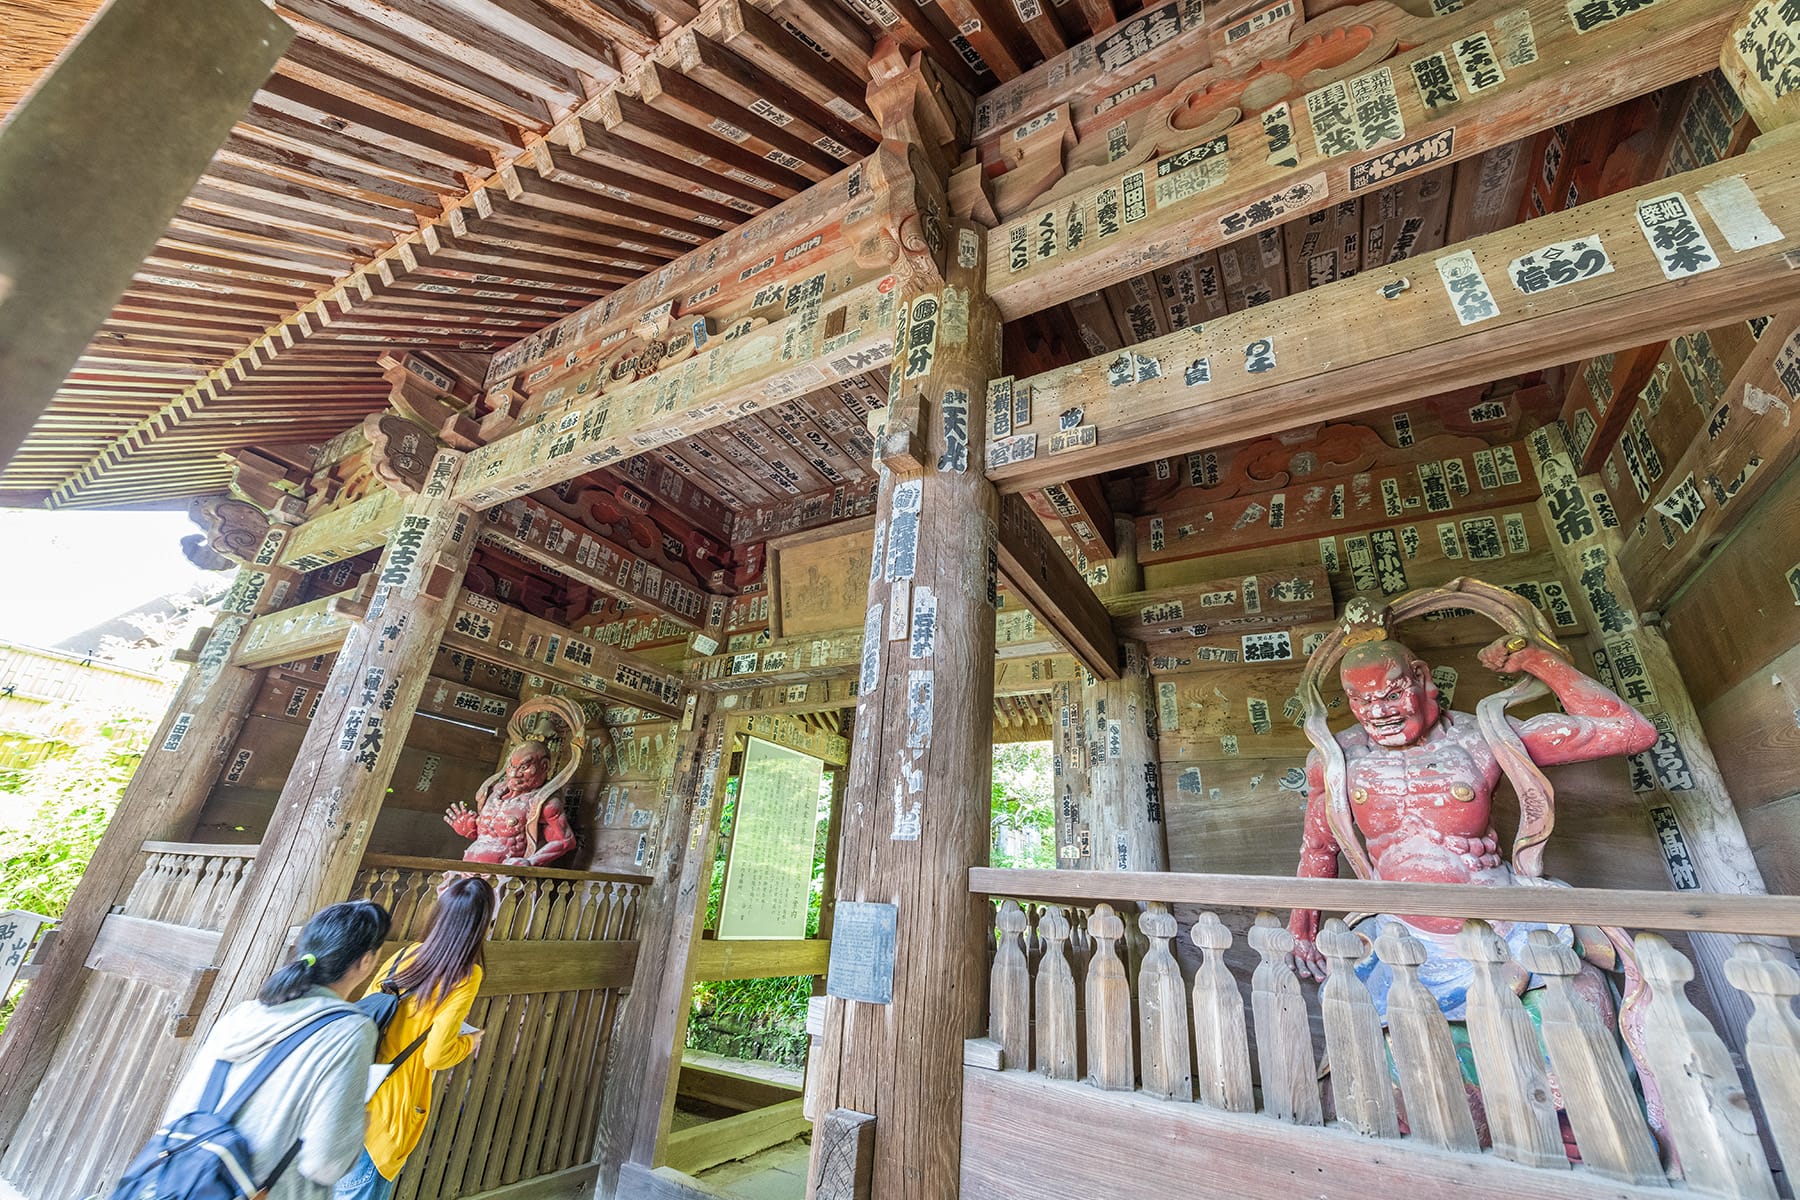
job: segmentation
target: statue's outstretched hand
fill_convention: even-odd
[[[1290,964],[1299,977],[1320,982],[1326,980],[1327,964],[1315,945],[1319,922],[1319,912],[1311,910],[1295,910],[1290,918],[1289,931],[1294,936],[1294,946],[1290,954]]]
[[[1479,662],[1489,669],[1502,674],[1520,674],[1531,673],[1532,662],[1545,652],[1523,636],[1509,635],[1499,638],[1482,649],[1478,655]]]
[[[478,834],[478,818],[476,813],[464,804],[458,803],[446,809],[445,821],[459,836],[473,840]]]

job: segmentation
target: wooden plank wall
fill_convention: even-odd
[[[1318,430],[1148,465],[1145,489],[1163,488],[1138,520],[1140,554],[1149,591],[1288,569],[1325,567],[1337,611],[1354,594],[1381,596],[1466,575],[1521,590],[1540,605],[1579,661],[1591,661],[1581,625],[1534,499],[1536,487],[1528,455],[1517,449],[1501,483],[1494,451],[1515,445],[1520,432],[1554,416],[1554,399],[1540,386],[1512,392],[1450,396]],[[1296,869],[1305,801],[1302,769],[1309,744],[1284,709],[1295,688],[1310,638],[1331,628],[1319,621],[1286,629],[1290,659],[1251,664],[1241,634],[1163,636],[1147,639],[1160,725],[1161,788],[1172,870],[1289,875]],[[1623,760],[1554,769],[1558,821],[1548,858],[1549,873],[1581,886],[1663,888],[1667,879],[1649,822],[1631,792]],[[1410,623],[1399,636],[1432,664],[1464,713],[1504,682],[1476,662],[1476,653],[1499,633],[1481,617]],[[1495,828],[1509,842],[1517,823],[1516,803],[1507,791],[1496,805]],[[1399,576],[1384,576],[1378,555],[1384,544],[1398,554]],[[1202,536],[1178,541],[1180,525],[1218,517]],[[1335,683],[1324,692],[1338,727],[1345,720]],[[1449,495],[1428,497],[1423,480],[1445,478]],[[1471,532],[1486,545],[1474,559]]]
[[[1668,610],[1664,628],[1770,891],[1800,893],[1800,728],[1800,466],[1790,470]]]

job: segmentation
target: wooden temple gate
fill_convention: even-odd
[[[416,936],[464,845],[439,818],[505,761],[522,705],[557,695],[585,722],[552,730],[581,847],[559,867],[499,868],[476,1057],[434,1079],[433,1120],[398,1186],[402,1199],[708,1196],[700,1170],[811,1125],[810,1198],[901,1200],[1067,1195],[1358,1195],[1399,1178],[1489,1194],[1790,1196],[1800,1133],[1795,898],[1793,818],[1800,483],[1789,419],[1800,398],[1800,146],[1792,131],[1800,15],[1773,0],[1171,5],[792,0],[607,4],[299,0],[274,6],[302,35],[110,321],[125,349],[90,348],[56,403],[76,408],[184,337],[241,345],[250,305],[250,344],[69,471],[43,438],[7,470],[0,496],[66,505],[197,494],[208,560],[240,570],[0,1046],[0,1175],[35,1200],[103,1189],[156,1121],[169,1087],[221,1011],[251,995],[319,905],[365,895],[395,913],[394,944]],[[1559,767],[1550,872],[1572,889],[1289,880],[1308,790],[1296,679],[1356,596],[1388,599],[1468,575],[1504,584],[1657,730],[1634,759]],[[727,783],[744,736],[774,740],[837,768],[823,921],[815,940],[735,943],[704,936]],[[813,1007],[805,1097],[742,1088],[743,1120],[676,1132],[688,1014],[697,980],[830,973]],[[1472,1108],[1443,1016],[1412,978],[1425,950],[1405,935],[1372,945],[1396,978],[1384,1019],[1353,968],[1371,947],[1332,924],[1318,944],[1334,968],[1315,998],[1287,964],[1292,940],[1264,908],[1461,917],[1464,956],[1496,968],[1511,954],[1543,985],[1543,1056],[1514,993],[1480,969],[1465,1030],[1484,1083]],[[1493,934],[1516,920],[1628,929],[1649,987],[1640,1009],[1662,1105],[1646,1117],[1616,1040],[1571,999],[1574,954],[1552,938],[1505,950]],[[990,748],[1017,737],[1054,743],[1057,871],[989,870]],[[1407,628],[1439,695],[1466,711],[1507,685],[1476,656],[1494,630],[1455,611]],[[218,273],[226,302],[171,303]],[[260,413],[285,434],[247,444]]]

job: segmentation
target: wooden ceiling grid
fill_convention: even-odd
[[[862,96],[873,39],[890,29],[1004,108],[1009,96],[1095,58],[1093,34],[1143,39],[1134,0],[1066,0],[1037,11],[973,0],[919,6],[900,0],[704,0],[283,0],[275,6],[300,34],[0,481],[0,501],[60,505],[125,504],[219,490],[230,478],[222,453],[248,445],[320,443],[386,402],[390,389],[374,362],[382,346],[482,355],[504,347],[677,258],[871,152],[878,131]],[[1008,324],[1008,367],[1021,375],[1108,352],[1453,242],[1637,181],[1605,152],[1629,138],[1643,167],[1642,133],[1665,108],[1640,99],[1386,188]],[[822,391],[652,452],[663,465],[710,487],[733,513],[765,512],[868,486],[866,408],[882,401],[876,378],[856,404]],[[1181,36],[1137,49],[1138,65],[1182,51]],[[1241,4],[1206,18],[1208,28],[1257,7]]]

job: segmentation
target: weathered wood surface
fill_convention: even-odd
[[[1367,1138],[1331,1128],[1311,1128],[1195,1105],[1176,1105],[1129,1093],[1109,1092],[1043,1079],[1031,1073],[970,1070],[964,1074],[963,1169],[960,1194],[963,1200],[1034,1200],[1047,1195],[1109,1196],[1118,1188],[1120,1165],[1116,1154],[1095,1155],[1094,1141],[1111,1146],[1156,1145],[1157,1152],[1132,1159],[1131,1186],[1146,1195],[1192,1195],[1196,1180],[1230,1180],[1231,1194],[1249,1200],[1289,1200],[1299,1187],[1320,1200],[1363,1200],[1373,1191],[1401,1186],[1420,1195],[1455,1195],[1476,1200],[1510,1200],[1523,1194],[1558,1200],[1667,1200],[1667,1187],[1621,1185],[1584,1171],[1544,1172],[1491,1158],[1450,1154],[1405,1143],[1382,1143],[1376,1157]],[[1083,1130],[1081,1138],[1044,1138],[1043,1127]],[[1034,1113],[1034,1121],[1018,1120],[1021,1112]]]
[[[1320,1005],[1330,1071],[1329,1079],[1336,1119],[1366,1136],[1399,1137],[1394,1085],[1390,1070],[1381,1018],[1365,984],[1354,976],[1354,967],[1367,953],[1366,943],[1336,918],[1326,921],[1316,940],[1317,948],[1331,966],[1320,991]],[[1215,915],[1209,924],[1223,930]]]
[[[1637,890],[1502,888],[1382,881],[1297,879],[1272,876],[1217,874],[1038,871],[980,867],[969,870],[969,888],[979,894],[1066,902],[1095,901],[1146,901],[1224,907],[1310,908],[1330,912],[1403,912],[1416,915],[1455,917],[1787,936],[1800,926],[1800,898],[1783,896]]]
[[[704,940],[693,951],[695,977],[697,982],[767,978],[824,974],[831,944],[823,938],[789,941],[766,941]]]
[[[1535,36],[1535,60],[1506,67],[1492,86],[1463,93],[1458,102],[1427,111],[1399,56],[1389,62],[1398,99],[1399,134],[1371,145],[1383,152],[1318,156],[1319,135],[1298,95],[1290,102],[1292,159],[1270,153],[1264,130],[1246,119],[1222,135],[1211,177],[1196,188],[1174,189],[1166,202],[1155,194],[1182,165],[1179,152],[1219,128],[1206,124],[1184,139],[1171,129],[1149,143],[1163,158],[1136,168],[1096,169],[1084,188],[1072,181],[1046,195],[1031,212],[989,234],[989,287],[1005,319],[1014,319],[1220,245],[1264,223],[1247,214],[1255,203],[1267,200],[1281,218],[1303,215],[1373,184],[1359,178],[1371,171],[1380,182],[1417,167],[1417,162],[1392,158],[1392,145],[1444,143],[1425,161],[1451,162],[1515,140],[1545,126],[1550,104],[1565,119],[1613,105],[1623,97],[1689,78],[1711,67],[1736,5],[1734,0],[1701,0],[1613,21],[1579,33],[1564,5],[1540,1],[1527,6]],[[1472,4],[1459,12],[1386,35],[1451,57],[1454,42],[1491,32],[1506,3]],[[1096,199],[1134,191],[1140,206],[1103,221]],[[1037,246],[1038,209],[1046,210],[1051,230],[1048,253],[1027,248],[1021,269],[1014,245]],[[1069,249],[1067,210],[1078,211],[1085,234],[1078,249]],[[1374,64],[1359,59],[1332,72],[1341,79]]]
[[[293,573],[274,564],[288,530],[276,525],[250,562],[238,574],[196,660],[171,702],[61,918],[56,945],[10,1017],[0,1055],[0,1148],[9,1143],[59,1045],[65,1027],[80,1005],[83,965],[106,916],[139,876],[141,848],[146,839],[186,838],[226,764],[262,678],[261,673],[238,666],[237,656],[247,625],[276,606],[296,582]]]
[[[666,850],[660,857],[654,883],[647,890],[639,937],[645,949],[638,956],[633,985],[621,1012],[596,1129],[589,1130],[601,1168],[601,1195],[622,1194],[621,1173],[627,1165],[646,1170],[654,1163],[673,1103],[680,1066],[678,1047],[691,1003],[691,950],[705,916],[705,896],[712,869],[719,795],[724,783],[725,730],[710,695],[698,692],[687,699],[666,819]]]
[[[1000,571],[1010,591],[1043,620],[1092,674],[1107,680],[1119,678],[1121,656],[1108,613],[1023,498],[1012,497],[1001,501],[998,547]]]
[[[1581,966],[1576,954],[1546,930],[1532,930],[1520,956],[1520,965],[1544,980],[1539,1030],[1586,1168],[1607,1178],[1639,1185],[1661,1184],[1663,1177],[1658,1156],[1612,1033],[1603,1025],[1596,1010],[1574,989],[1573,979]]]
[[[1394,970],[1387,1001],[1388,1026],[1411,1134],[1444,1149],[1469,1153],[1480,1149],[1449,1028],[1436,1000],[1420,981],[1417,968],[1427,960],[1424,944],[1390,924],[1376,946],[1377,955]]]
[[[814,1139],[819,1145],[809,1184],[809,1195],[815,1200],[869,1200],[873,1167],[873,1150],[876,1131],[875,1118],[871,1115],[840,1108],[827,1113],[815,1128]]]
[[[1755,1113],[1726,1044],[1686,996],[1685,986],[1695,975],[1692,963],[1658,934],[1639,933],[1634,944],[1650,995],[1644,1028],[1646,1054],[1668,1113],[1668,1120],[1688,1187],[1699,1194],[1772,1200],[1778,1195],[1764,1152]]]
[[[1316,1060],[1304,997],[1289,960],[1294,938],[1270,913],[1259,913],[1246,939],[1261,959],[1252,977],[1251,1006],[1264,1114],[1278,1120],[1303,1125],[1322,1124],[1322,1112]]]
[[[1594,659],[1597,671],[1658,728],[1657,745],[1632,760],[1632,787],[1656,824],[1669,877],[1675,888],[1758,894],[1767,890],[1741,822],[1662,631],[1647,622],[1623,573],[1614,534],[1590,506],[1595,481],[1575,478],[1566,448],[1554,427],[1544,427],[1531,435],[1532,453],[1545,494],[1542,508],[1554,533],[1554,546],[1578,584],[1578,600],[1604,641]],[[1746,1002],[1725,979],[1724,964],[1732,949],[1729,939],[1702,937],[1692,943],[1707,988],[1735,1043],[1749,1014]]]
[[[1128,352],[1085,361],[1031,378],[1033,419],[1013,434],[1019,457],[989,467],[990,477],[1005,490],[1023,490],[1155,457],[1278,431],[1298,401],[1313,420],[1341,418],[1377,403],[1394,403],[1608,349],[1623,348],[1713,322],[1768,310],[1787,296],[1786,239],[1733,251],[1721,236],[1713,242],[1720,265],[1675,283],[1665,278],[1655,254],[1637,236],[1637,204],[1677,190],[1686,197],[1721,179],[1741,175],[1764,214],[1779,227],[1800,228],[1800,147],[1778,140],[1754,152],[1446,248],[1434,262],[1472,253],[1494,301],[1490,313],[1465,326],[1439,273],[1412,266],[1342,280],[1138,345]],[[1599,237],[1614,269],[1593,279],[1522,296],[1508,275],[1507,264],[1562,240]],[[1060,413],[1077,410],[1096,433],[1093,444],[1050,454]],[[1371,292],[1379,281],[1407,277],[1412,286],[1389,301]],[[1211,364],[1210,383],[1186,385],[1187,368],[1202,359]]]
[[[1023,935],[1029,931],[1029,920],[1016,901],[1006,900],[1000,904],[995,923],[999,941],[990,972],[989,989],[989,1039],[1000,1047],[1006,1064],[1021,1070],[1032,1062],[1031,983]]]
[[[27,1094],[18,1131],[0,1164],[4,1178],[33,1194],[52,1196],[93,1189],[124,1164],[154,1127],[166,1089],[173,1083],[191,1044],[185,1039],[212,987],[219,931],[233,912],[251,866],[239,847],[153,846],[142,855],[128,885],[119,889],[120,905],[90,944],[95,969],[77,976],[80,988],[65,1000],[63,1043],[35,1094]],[[101,1125],[116,1135],[97,1139],[91,1131]],[[156,941],[143,945],[135,935],[148,933]],[[113,974],[109,963],[129,973]]]
[[[286,954],[285,939],[270,938],[267,931],[301,925],[317,908],[342,898],[350,888],[435,657],[454,610],[450,597],[474,547],[473,531],[448,494],[461,458],[448,450],[439,454],[424,493],[408,501],[377,568],[377,593],[336,659],[324,700],[311,723],[258,854],[253,878],[223,939],[219,982],[203,1022],[208,1027],[229,1006],[253,994]],[[450,576],[439,595],[430,590],[441,573]]]
[[[801,1113],[802,1100],[796,1098],[775,1105],[700,1124],[672,1133],[668,1139],[664,1166],[692,1175],[720,1164],[748,1157],[770,1147],[782,1144],[809,1130],[812,1124]]]

